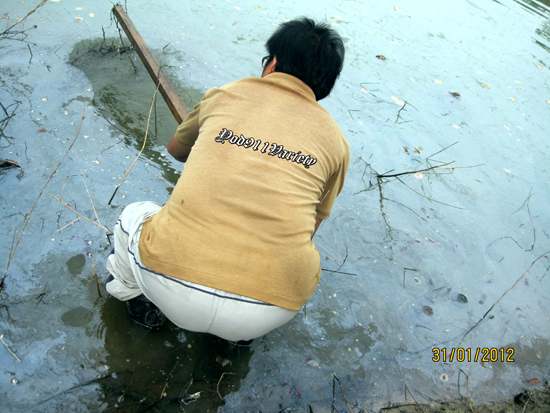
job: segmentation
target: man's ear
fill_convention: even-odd
[[[276,62],[277,62],[276,57],[277,56],[274,56],[271,61],[265,68],[262,73],[262,77],[268,76],[267,75],[275,72]]]

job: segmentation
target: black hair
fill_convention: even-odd
[[[275,71],[289,74],[298,78],[308,85],[314,92],[317,100],[321,100],[330,93],[343,67],[345,49],[341,38],[338,33],[323,23],[319,24],[308,18],[303,17],[297,20],[290,21],[281,25],[267,41],[265,45],[270,57],[268,64],[276,57]]]

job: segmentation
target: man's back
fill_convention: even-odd
[[[263,78],[248,78],[209,91],[193,113],[175,133],[181,143],[193,147],[181,177],[169,201],[160,212],[144,223],[139,248],[143,263],[153,270],[174,277],[245,296],[297,311],[315,290],[320,275],[319,256],[311,240],[316,217],[325,219],[342,187],[349,160],[349,148],[341,131],[329,114],[317,103],[311,89],[295,77],[281,73],[273,73]]]

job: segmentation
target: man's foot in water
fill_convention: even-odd
[[[142,294],[125,302],[131,319],[136,323],[147,328],[154,330],[158,330],[166,323],[166,316],[144,295]]]

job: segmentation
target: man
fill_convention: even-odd
[[[269,55],[262,60],[262,78],[247,78],[208,91],[177,130],[167,147],[170,154],[186,164],[168,203],[163,206],[150,202],[133,203],[125,208],[115,228],[115,248],[106,265],[112,275],[106,284],[107,292],[128,303],[130,315],[134,321],[151,328],[159,328],[164,321],[164,315],[177,325],[187,330],[211,333],[230,341],[245,341],[261,336],[289,321],[313,293],[321,274],[319,254],[311,240],[322,220],[329,215],[335,199],[342,189],[349,162],[349,146],[338,125],[317,102],[329,94],[343,67],[344,46],[338,34],[328,27],[304,18],[282,24],[265,44]]]

